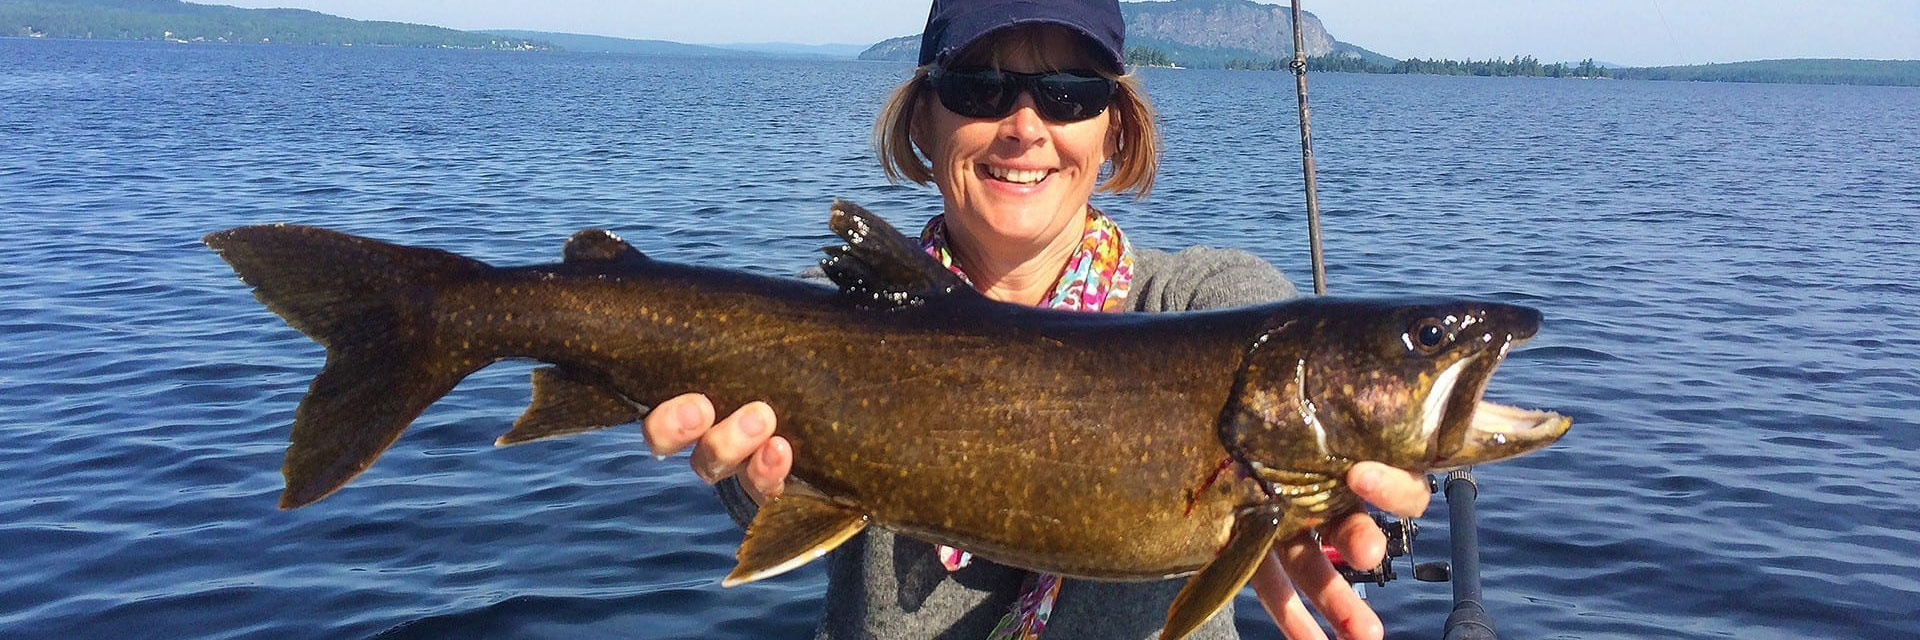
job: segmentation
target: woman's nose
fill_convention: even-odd
[[[1006,140],[1018,142],[1023,146],[1029,146],[1044,139],[1047,133],[1046,122],[1039,114],[1031,92],[1023,90],[1018,96],[1012,112],[1001,119],[1001,137]]]

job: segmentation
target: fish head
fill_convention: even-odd
[[[1462,467],[1505,459],[1544,447],[1568,431],[1570,419],[1551,412],[1520,409],[1482,399],[1491,376],[1510,350],[1535,336],[1543,316],[1533,308],[1494,302],[1447,299],[1391,300],[1316,298],[1280,306],[1267,330],[1248,351],[1234,402],[1220,424],[1222,443],[1256,474],[1272,481],[1306,472],[1324,474],[1338,470],[1338,461],[1372,460],[1415,471]]]

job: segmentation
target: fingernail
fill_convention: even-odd
[[[707,425],[702,424],[704,421],[701,409],[694,402],[684,402],[676,409],[675,416],[682,433],[691,435],[696,432],[703,431]]]
[[[765,418],[762,412],[758,410],[749,410],[744,412],[739,422],[739,427],[743,434],[757,437],[765,432],[767,427]]]
[[[1355,492],[1366,493],[1377,489],[1381,480],[1379,470],[1370,468],[1362,471],[1355,480],[1354,485]]]

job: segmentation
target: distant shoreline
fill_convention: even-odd
[[[785,43],[714,45],[523,30],[458,30],[419,24],[357,20],[300,9],[254,9],[166,0],[0,0],[0,38],[102,41],[138,41],[183,44],[247,44],[514,51],[542,51],[706,57],[719,59],[914,60],[918,42],[915,36],[888,39],[855,56],[845,55],[858,45],[801,45]],[[1483,60],[1395,59],[1334,39],[1332,52],[1309,58],[1309,70],[1384,74],[1567,77],[1786,84],[1838,84],[1880,86],[1920,86],[1920,60],[1791,59],[1658,67],[1617,67],[1587,59],[1579,62],[1544,62],[1530,56]],[[1168,13],[1162,18],[1184,20],[1177,34],[1141,39],[1138,47],[1129,47],[1128,61],[1157,68],[1212,68],[1288,71],[1291,60],[1272,51],[1195,44],[1181,35],[1196,28],[1200,19],[1253,11],[1258,21],[1271,21],[1265,5],[1176,1],[1150,4],[1154,12]],[[1310,14],[1315,34],[1332,39]],[[1124,3],[1136,11],[1147,11],[1148,4]]]

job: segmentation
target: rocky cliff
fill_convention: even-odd
[[[1291,10],[1285,6],[1257,3],[1250,0],[1172,0],[1160,2],[1124,2],[1120,4],[1127,26],[1127,42],[1130,47],[1149,47],[1162,50],[1177,63],[1188,66],[1216,66],[1234,58],[1266,61],[1293,56]],[[891,39],[875,44],[860,55],[860,59],[910,61],[917,60],[920,36],[916,34]],[[1320,56],[1335,52],[1341,46],[1311,12],[1302,12],[1303,43],[1309,56]]]
[[[1249,0],[1173,0],[1164,2],[1121,3],[1130,46],[1147,46],[1160,42],[1205,49],[1239,50],[1259,54],[1264,59],[1291,57],[1293,53],[1292,16],[1289,7],[1256,3]],[[1303,45],[1309,57],[1333,53],[1335,41],[1312,12],[1302,12]]]

